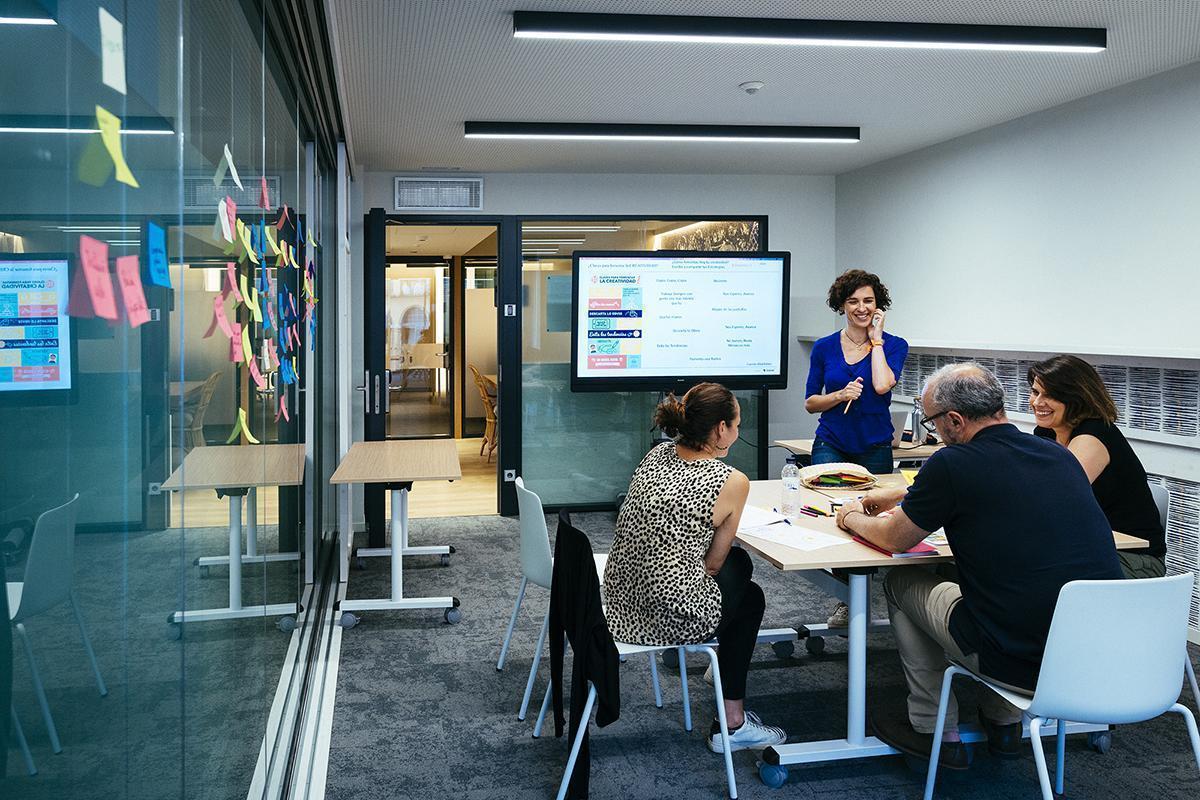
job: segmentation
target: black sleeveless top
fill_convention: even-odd
[[[1158,511],[1148,485],[1146,473],[1140,461],[1121,431],[1114,425],[1097,418],[1080,421],[1069,435],[1071,439],[1081,435],[1091,435],[1101,442],[1109,454],[1109,463],[1092,483],[1094,496],[1114,530],[1148,540],[1151,546],[1139,552],[1162,558],[1166,555],[1165,533],[1160,524]],[[1054,430],[1037,426],[1034,432],[1037,436],[1055,440]]]

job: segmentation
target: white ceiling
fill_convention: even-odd
[[[837,174],[1200,60],[1200,3],[1195,0],[1059,0],[1047,2],[1004,0],[654,0],[394,0],[334,0],[332,10],[340,86],[355,160],[370,170],[461,170],[465,172],[620,172],[764,174]],[[720,15],[1099,27],[1108,28],[1108,50],[1097,54],[521,40],[512,38],[511,13],[514,9],[620,13]],[[462,124],[465,120],[740,124],[859,125],[863,136],[859,144],[609,143],[463,139]],[[745,95],[736,86],[752,79],[767,83],[756,96]]]
[[[452,256],[466,254],[497,231],[495,226],[457,226],[391,225],[386,228],[386,252],[390,255]]]

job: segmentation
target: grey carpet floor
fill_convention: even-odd
[[[29,778],[12,737],[7,755],[7,781],[0,781],[0,799],[11,800],[162,800],[169,797],[226,800],[246,797],[290,638],[275,628],[275,617],[186,624],[180,641],[168,637],[167,616],[181,605],[194,610],[228,605],[228,567],[212,567],[206,578],[191,563],[196,556],[227,553],[228,531],[222,527],[125,534],[80,534],[76,541],[75,587],[109,694],[100,698],[69,607],[56,608],[25,623],[64,751],[53,755],[33,690],[25,655],[14,632],[14,702],[40,774]],[[295,563],[244,567],[243,600],[245,605],[294,601],[299,590]],[[275,551],[275,526],[260,527],[263,550]],[[20,580],[21,567],[10,569],[9,580]]]
[[[406,559],[405,592],[408,596],[453,594],[462,600],[463,621],[455,626],[443,624],[440,611],[364,612],[360,624],[343,635],[326,796],[335,800],[467,798],[477,800],[553,797],[567,757],[567,737],[531,739],[536,700],[525,723],[515,718],[549,592],[530,587],[503,673],[494,666],[519,582],[518,523],[515,519],[481,517],[413,521],[412,544],[452,544],[458,549],[449,567],[438,566],[436,557]],[[713,798],[725,796],[722,761],[703,746],[714,702],[711,689],[700,679],[705,665],[697,659],[689,668],[695,731],[684,733],[678,675],[662,670],[664,708],[655,709],[647,664],[639,658],[621,667],[622,713],[616,724],[592,732],[592,798]],[[1174,715],[1116,730],[1112,750],[1103,756],[1088,749],[1082,735],[1067,739],[1067,795],[1090,798],[1179,798],[1200,796],[1200,773],[1192,760],[1182,720]],[[749,682],[747,706],[788,731],[791,742],[845,736],[846,647],[835,637],[819,657],[803,650],[781,660],[766,645],[757,648]],[[920,797],[924,780],[898,756],[792,769],[789,782],[779,790],[768,789],[757,778],[756,753],[738,752],[734,759],[740,797],[853,798],[867,800]],[[1036,797],[1038,789],[1031,757],[1004,763],[981,752],[970,771],[939,778],[939,797],[965,799]],[[767,595],[765,627],[823,620],[834,604],[804,581],[755,558],[755,577]],[[883,632],[871,636],[868,653],[869,709],[903,704],[903,678],[891,634]],[[367,559],[367,570],[351,572],[349,597],[379,596],[388,593],[388,559]],[[612,514],[580,514],[574,518],[600,552],[609,548],[613,523]],[[1136,644],[1136,631],[1114,631],[1114,655]],[[965,720],[974,716],[973,688],[964,685],[959,693]],[[872,593],[875,615],[887,615],[877,578]],[[549,671],[545,658],[533,695],[540,700]],[[1195,710],[1197,700],[1185,689],[1182,701]]]

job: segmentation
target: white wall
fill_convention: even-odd
[[[769,218],[768,243],[771,249],[791,251],[792,261],[789,390],[771,392],[768,436],[773,439],[810,435],[815,428],[815,418],[803,411],[803,387],[808,367],[807,353],[794,341],[797,334],[823,334],[833,330],[833,316],[822,303],[834,273],[834,178],[830,176],[636,175],[610,174],[488,174],[484,176],[484,215],[618,215],[643,218],[661,215],[710,216],[765,215]],[[362,210],[378,207],[390,210],[393,200],[393,178],[404,170],[363,173]],[[782,456],[772,449],[771,466],[772,474],[782,467]],[[356,262],[361,264],[361,235],[356,244]],[[361,230],[362,217],[359,213],[355,221]],[[361,362],[361,345],[354,356]]]
[[[837,264],[844,267],[860,265],[880,274],[893,294],[894,308],[888,315],[888,328],[916,344],[1084,353],[1200,357],[1200,339],[1189,307],[1200,290],[1200,150],[1195,143],[1200,124],[1200,67],[1198,63],[836,178]]]

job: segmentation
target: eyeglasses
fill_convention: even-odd
[[[936,429],[932,422],[938,418],[948,413],[953,409],[947,409],[928,417],[922,417],[920,421],[922,427],[930,433],[936,433]]]

